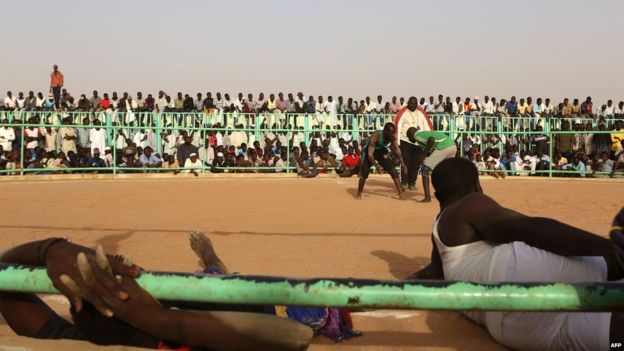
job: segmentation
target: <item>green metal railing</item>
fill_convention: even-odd
[[[303,114],[281,113],[240,113],[168,112],[162,113],[140,112],[126,113],[120,112],[42,111],[18,112],[0,111],[1,126],[14,127],[22,136],[19,151],[19,159],[14,162],[23,166],[26,151],[23,136],[24,129],[29,127],[58,129],[65,127],[89,129],[100,128],[106,130],[106,145],[112,148],[113,163],[110,167],[52,168],[25,168],[0,170],[0,174],[19,174],[69,172],[108,172],[112,173],[137,172],[162,172],[187,170],[181,165],[177,168],[164,168],[124,167],[119,165],[117,149],[119,131],[128,132],[127,137],[134,131],[149,129],[153,131],[156,139],[155,152],[162,155],[164,144],[161,133],[169,131],[175,135],[183,131],[193,134],[194,139],[199,141],[199,148],[205,148],[207,133],[244,131],[249,139],[259,141],[266,133],[281,134],[287,142],[287,154],[284,167],[225,167],[221,171],[274,171],[291,173],[295,168],[290,161],[292,143],[293,133],[301,133],[301,138],[309,148],[312,136],[331,133],[361,142],[385,123],[394,119],[394,115],[374,114],[353,114],[333,115],[325,113]],[[561,119],[528,117],[465,116],[442,115],[430,115],[434,127],[446,133],[457,141],[460,157],[464,151],[463,136],[467,134],[481,137],[480,150],[482,154],[489,144],[485,139],[490,135],[495,135],[498,140],[505,138],[518,138],[518,153],[532,148],[529,142],[530,137],[541,135],[548,137],[546,154],[552,157],[554,149],[553,139],[560,134],[610,134],[610,131],[567,131],[553,130],[561,125]],[[577,171],[552,169],[549,165],[548,169],[506,171],[507,174],[580,175]],[[576,123],[597,126],[597,119],[572,118],[567,120]],[[212,167],[203,163],[196,169],[200,172],[209,172]],[[503,155],[504,145],[500,141],[492,146]],[[588,169],[584,174],[608,176],[608,172],[594,172]],[[32,123],[31,117],[39,117],[39,123]],[[609,118],[606,122],[611,127],[615,120]],[[488,173],[494,171],[482,168],[481,172]],[[534,130],[539,125],[543,131]],[[102,125],[93,125],[98,120]],[[60,150],[58,143],[55,152]]]
[[[330,278],[298,279],[257,276],[202,276],[191,274],[168,272],[143,272],[136,282],[156,298],[162,300],[241,304],[327,306],[331,307],[448,310],[531,311],[624,311],[624,284],[620,283],[508,283],[479,283],[444,281],[397,281],[362,279],[334,279]],[[0,290],[27,293],[58,293],[48,276],[45,268],[40,268],[3,264],[0,267]]]

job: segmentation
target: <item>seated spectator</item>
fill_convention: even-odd
[[[224,172],[224,168],[227,166],[226,161],[222,152],[217,152],[216,156],[213,160],[213,161],[211,165],[211,172],[214,173],[222,173]]]
[[[501,170],[503,170],[505,174],[506,173],[511,174],[515,174],[516,161],[516,157],[515,157],[510,149],[508,149],[505,153],[505,154],[500,160]]]
[[[359,173],[361,161],[360,163],[360,156],[355,154],[355,149],[350,145],[347,150],[347,154],[342,160],[342,166],[341,170],[339,174],[340,177],[350,177]]]
[[[166,153],[163,157],[165,161],[162,164],[162,168],[168,169],[172,169],[175,173],[179,171],[176,169],[180,167],[178,163],[173,155],[166,155]]]
[[[146,146],[143,152],[139,158],[139,162],[142,167],[153,168],[157,168],[161,166],[163,162],[162,159],[161,159],[154,154],[150,146]]]
[[[563,170],[567,171],[571,171],[578,172],[571,175],[573,177],[585,177],[585,167],[584,163],[580,161],[578,157],[576,155],[572,157],[572,162],[567,164],[562,167]]]
[[[188,173],[192,174],[197,177],[199,173],[198,174],[198,170],[202,168],[202,162],[198,159],[197,154],[198,153],[191,153],[187,159],[186,159],[183,167],[184,169],[180,171],[174,172],[175,174],[180,173]]]
[[[267,168],[273,167],[273,162],[274,158],[272,154],[268,153],[263,156],[262,161],[260,165],[260,167]],[[276,169],[263,169],[258,172],[262,173],[275,173]]]
[[[491,151],[493,152],[487,151],[484,153],[486,166],[486,169],[489,170],[489,174],[496,178],[505,178],[506,174],[502,170],[498,151],[499,150],[495,149]]]
[[[88,167],[106,168],[106,162],[100,156],[100,151],[98,148],[94,148],[93,156],[87,160],[86,165]],[[97,173],[97,171],[94,172]]]
[[[294,162],[298,175],[304,178],[312,178],[318,176],[318,171],[315,169],[310,170],[307,164],[309,160],[309,156],[307,150],[299,154],[299,149],[295,147],[293,150],[292,162]]]

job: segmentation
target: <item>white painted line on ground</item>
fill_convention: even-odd
[[[358,312],[353,312],[352,315],[358,317],[381,318],[386,318],[405,319],[413,317],[417,317],[421,314],[419,312],[409,311],[384,310],[383,310],[374,310],[376,311]]]

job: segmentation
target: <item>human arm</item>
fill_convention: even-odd
[[[600,237],[591,233],[549,218],[527,216],[501,206],[492,199],[482,194],[473,194],[465,197],[463,201],[469,202],[472,206],[467,206],[462,216],[467,224],[474,229],[482,239],[495,243],[501,244],[521,241],[533,247],[564,256],[613,256],[615,251],[608,239]]]
[[[82,310],[82,300],[80,296],[74,293],[61,282],[61,274],[77,279],[80,274],[78,269],[75,265],[76,258],[79,252],[94,253],[91,249],[71,243],[66,240],[58,238],[49,238],[49,239],[22,244],[6,251],[0,260],[2,263],[21,264],[35,266],[45,266],[48,274],[54,285],[61,293],[68,297],[78,311]],[[13,330],[20,335],[34,336],[54,313],[50,308],[46,305],[34,294],[21,294],[2,292],[0,296],[0,311]],[[138,267],[124,265],[121,259],[116,257],[111,257],[111,268],[114,273],[126,276],[136,277],[139,273]],[[117,285],[111,285],[112,296],[118,299],[128,299],[128,294]],[[101,299],[93,296],[93,304],[97,307],[104,307]]]
[[[82,273],[80,279],[86,283],[87,289],[76,292],[98,296],[107,303],[112,316],[132,325],[143,331],[160,339],[189,345],[209,347],[213,349],[245,349],[298,350],[307,348],[313,334],[310,328],[289,320],[261,314],[233,312],[215,312],[166,309],[131,278],[123,277],[119,283],[133,298],[122,302],[114,298],[114,287],[118,281],[111,275],[102,254],[77,259]]]
[[[401,169],[404,173],[408,172],[406,164],[407,163],[403,160],[402,155],[397,141],[396,139],[392,142],[391,146],[392,150],[396,158],[399,160]]]
[[[374,152],[375,150],[374,145],[378,142],[379,138],[379,133],[374,133],[376,134],[371,135],[370,139],[368,143],[367,152],[367,156],[371,164],[375,166],[376,169],[378,174],[381,174],[381,167],[377,161],[374,156]]]

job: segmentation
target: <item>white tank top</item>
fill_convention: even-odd
[[[444,212],[437,217],[433,227],[433,237],[441,258],[445,280],[451,280],[475,282],[480,283],[505,281],[508,270],[509,263],[513,255],[513,249],[512,244],[493,245],[485,241],[478,241],[462,245],[449,247],[444,245],[439,237],[438,228],[438,223]],[[477,311],[465,311],[464,314],[479,324],[484,325],[485,321],[485,312]]]

